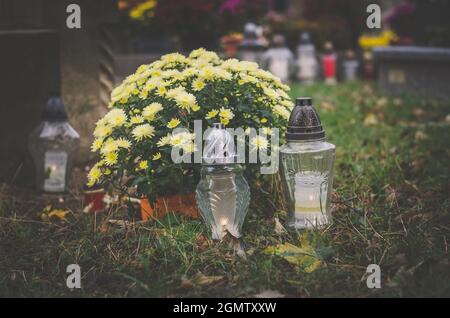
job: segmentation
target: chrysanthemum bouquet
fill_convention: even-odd
[[[222,60],[214,52],[198,49],[193,51],[187,57],[177,53],[169,54],[150,64],[140,66],[135,73],[126,78],[111,94],[110,111],[98,122],[94,132],[95,139],[92,145],[92,151],[99,152],[101,159],[91,170],[88,175],[88,186],[100,183],[114,184],[124,190],[135,188],[138,196],[148,196],[153,202],[157,194],[180,191],[180,183],[193,167],[186,164],[174,164],[171,159],[171,147],[181,147],[186,153],[195,152],[193,128],[194,120],[203,120],[203,127],[209,127],[214,123],[219,122],[228,127],[258,128],[285,127],[293,105],[287,93],[289,88],[269,72],[259,69],[257,64],[234,59]],[[174,133],[174,129],[181,127],[188,129],[190,133]],[[258,135],[257,146],[263,144]]]

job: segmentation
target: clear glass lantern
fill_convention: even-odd
[[[318,115],[313,106],[311,98],[297,98],[295,106],[291,114],[286,135],[287,144],[280,149],[281,167],[281,173],[289,215],[288,226],[298,229],[322,226],[331,222],[330,207],[330,195],[332,190],[333,172],[333,167],[335,159],[335,146],[325,141],[325,134]]]
[[[214,124],[212,129],[210,129],[205,140],[205,144],[203,154],[203,162],[201,172],[201,179],[196,190],[196,197],[198,208],[205,222],[211,231],[213,240],[222,240],[227,233],[231,234],[234,238],[240,238],[242,226],[247,213],[250,200],[250,189],[248,183],[244,177],[241,165],[236,163],[236,155],[233,136],[220,124]]]
[[[309,33],[303,32],[300,36],[300,40],[299,44],[297,48],[297,78],[304,83],[308,84],[312,84],[316,80],[318,72],[319,66],[316,56],[315,47],[311,42]]]
[[[63,103],[60,97],[51,97],[45,106],[42,118],[42,122],[32,132],[29,137],[29,149],[34,161],[36,173],[36,189],[46,192],[54,193],[63,192],[68,189],[68,182],[73,161],[73,158],[79,146],[79,142],[80,136],[69,123],[66,111]]]
[[[244,30],[244,38],[238,47],[238,58],[243,61],[256,62],[254,63],[260,64],[261,60],[265,47],[258,37],[257,26],[252,23],[246,23]]]
[[[287,83],[291,76],[292,71],[294,68],[294,57],[290,49],[286,46],[286,42],[284,36],[280,34],[275,34],[272,40],[271,47],[263,54],[261,64],[262,67],[270,71],[274,75],[278,77],[283,83]]]

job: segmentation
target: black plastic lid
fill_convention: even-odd
[[[323,140],[325,137],[325,132],[321,124],[320,118],[312,104],[312,98],[308,97],[298,97],[295,106],[290,116],[286,136],[287,141],[306,141]]]
[[[64,121],[68,119],[67,113],[64,105],[62,99],[58,96],[53,96],[49,98],[42,114],[42,120],[45,121]]]

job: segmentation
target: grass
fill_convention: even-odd
[[[275,230],[277,218],[283,223],[286,216],[275,196],[264,194],[260,189],[252,189],[253,202],[244,226],[245,255],[236,252],[235,245],[228,241],[219,244],[211,241],[201,220],[190,220],[173,214],[158,222],[107,222],[124,214],[124,208],[115,206],[106,213],[97,217],[83,213],[77,189],[61,203],[58,198],[37,196],[31,192],[5,185],[0,186],[0,296],[117,297],[121,296],[158,297],[195,296],[230,297],[253,296],[265,291],[292,297],[419,297],[450,296],[450,272],[448,245],[450,230],[450,126],[447,116],[450,112],[448,104],[412,98],[386,98],[376,92],[371,84],[349,83],[332,87],[319,84],[307,87],[293,85],[292,96],[311,95],[320,113],[329,140],[337,145],[337,154],[333,200],[333,225],[322,229],[297,232]],[[266,253],[264,249],[285,243],[310,247],[320,261],[316,269],[308,272],[302,265],[294,265],[282,257]],[[69,209],[66,222],[41,222],[35,215],[49,204]],[[82,269],[82,289],[70,291],[66,286],[66,265],[78,263]],[[381,267],[381,289],[368,289],[366,285],[366,267],[373,262]],[[284,254],[296,258],[293,262],[302,260],[302,255]]]

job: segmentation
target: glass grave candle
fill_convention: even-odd
[[[336,66],[337,56],[335,52],[334,51],[333,44],[330,42],[326,42],[324,46],[324,53],[322,57],[322,64],[323,74],[325,81],[326,84],[332,85],[336,84]]]
[[[288,226],[298,229],[315,227],[327,224],[331,221],[329,205],[333,176],[333,168],[335,157],[335,146],[325,141],[325,132],[321,124],[320,119],[312,104],[312,99],[308,97],[296,99],[296,104],[291,114],[286,135],[287,144],[280,149],[281,167],[281,173],[289,215]]]
[[[294,68],[294,57],[290,49],[286,46],[286,42],[284,36],[280,34],[277,34],[273,36],[271,47],[263,54],[261,63],[262,67],[270,71],[274,75],[278,77],[283,83],[287,83],[289,81],[292,71]]]
[[[235,149],[233,136],[220,124],[214,124],[207,134],[203,154],[203,162],[201,172],[201,179],[196,190],[196,197],[197,203],[200,213],[206,224],[211,231],[213,240],[222,240],[227,233],[231,234],[234,238],[241,238],[241,230],[245,217],[247,213],[250,200],[250,190],[247,182],[243,175],[241,166],[235,162],[237,158]]]
[[[37,189],[45,192],[56,193],[63,192],[68,189],[68,182],[73,161],[73,158],[79,146],[79,142],[80,136],[69,123],[66,111],[63,103],[60,97],[51,97],[46,104],[42,117],[42,122],[32,132],[29,137],[29,148],[35,165],[36,175],[36,185]]]
[[[346,51],[345,56],[342,62],[342,76],[345,81],[352,81],[357,80],[358,76],[359,68],[360,64],[358,59],[356,58],[355,53],[353,50],[350,50]]]
[[[317,60],[316,56],[315,47],[311,42],[309,33],[303,32],[300,36],[300,40],[299,44],[297,48],[297,79],[301,81],[306,84],[310,84],[314,82],[317,76],[319,66]]]

